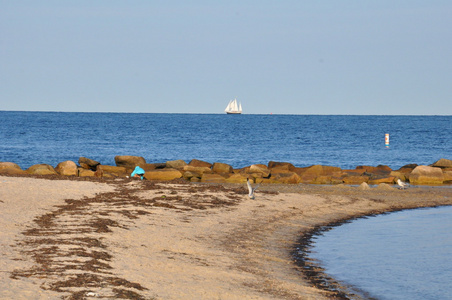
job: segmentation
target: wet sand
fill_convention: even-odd
[[[295,260],[293,255],[311,233],[322,226],[359,216],[410,208],[444,205],[452,205],[452,188],[412,187],[404,191],[385,185],[362,191],[359,187],[299,185],[261,185],[257,191],[255,200],[248,199],[245,184],[199,184],[180,182],[162,183],[128,179],[106,180],[91,180],[72,179],[0,176],[0,299],[97,299],[101,298],[144,299],[343,299],[348,296],[340,292],[324,290],[325,279],[320,270],[306,257],[301,262]]]

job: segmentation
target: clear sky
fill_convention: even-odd
[[[369,114],[384,115],[401,114],[452,115],[452,0],[381,0],[303,1],[299,0],[277,1],[235,1],[153,1],[79,0],[75,1],[47,0],[0,0],[0,110],[108,112],[207,113],[223,113],[228,101],[236,97],[242,102],[245,114]]]

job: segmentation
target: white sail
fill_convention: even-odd
[[[228,104],[225,109],[225,112],[228,112],[232,110],[232,104],[233,100],[231,100]]]
[[[233,111],[238,111],[238,108],[237,101],[238,100],[234,99],[233,104]]]
[[[241,114],[242,112],[242,108],[241,104],[242,103],[238,104],[236,99],[234,99],[229,102],[225,110],[226,113],[229,114]]]

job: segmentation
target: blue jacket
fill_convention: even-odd
[[[133,177],[137,174],[140,175],[141,179],[143,179],[143,176],[145,172],[146,171],[141,168],[142,167],[137,166],[136,167],[132,173],[131,172],[131,177]]]

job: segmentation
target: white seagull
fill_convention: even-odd
[[[408,184],[403,182],[399,179],[397,179],[397,183],[400,188],[403,189],[407,188],[408,186]]]
[[[250,199],[255,199],[254,192],[259,186],[260,184],[258,185],[254,188],[252,188],[251,184],[248,178],[247,179],[247,184],[249,192],[249,194],[248,195]]]

